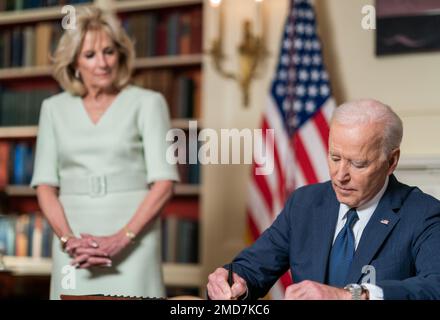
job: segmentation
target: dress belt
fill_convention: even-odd
[[[76,177],[62,178],[60,182],[60,193],[65,195],[69,194],[86,195],[93,197],[102,197],[109,193],[121,192],[126,191],[147,189],[146,174],[140,171],[139,173],[112,175],[92,175],[85,177]]]

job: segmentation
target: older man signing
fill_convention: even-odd
[[[228,271],[224,268],[218,268],[209,277],[208,294],[211,299],[227,299],[236,298],[257,299],[265,295],[278,278],[290,268],[294,283],[286,288],[285,299],[440,299],[440,205],[440,201],[424,193],[420,189],[400,183],[393,174],[398,163],[403,132],[402,122],[390,107],[374,100],[359,100],[341,105],[334,113],[330,127],[328,163],[331,181],[300,188],[291,195],[284,208],[275,221],[252,246],[242,251],[232,262],[234,272],[231,287],[227,282]],[[374,274],[366,274],[365,270],[374,270]]]

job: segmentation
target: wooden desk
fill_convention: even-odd
[[[10,271],[0,271],[0,299],[4,299],[10,297],[13,292],[14,292],[15,282],[15,278]]]
[[[45,300],[49,299],[50,280],[50,276],[40,275],[17,275],[12,272],[8,272],[2,271],[0,274],[0,299],[24,299],[41,300]]]

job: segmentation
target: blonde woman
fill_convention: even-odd
[[[168,163],[165,158],[167,146],[165,136],[169,128],[169,117],[167,105],[162,96],[155,92],[129,85],[134,57],[133,45],[115,18],[95,8],[87,8],[78,14],[76,29],[65,31],[54,54],[54,76],[65,91],[45,100],[42,106],[39,125],[34,173],[31,185],[36,188],[39,204],[59,240],[53,242],[53,261],[50,299],[59,299],[61,294],[77,295],[88,294],[102,294],[159,297],[164,295],[160,250],[160,221],[158,213],[172,194],[174,181],[178,180],[176,168]]]

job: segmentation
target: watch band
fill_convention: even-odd
[[[363,292],[364,288],[361,285],[357,284],[349,284],[343,288],[351,293],[351,299],[354,300],[361,300],[361,296]]]
[[[69,239],[76,237],[71,233],[68,234],[64,235],[63,234],[60,238],[61,246],[63,250],[64,250],[67,243]]]
[[[132,241],[133,242],[136,236],[136,234],[125,226],[124,228],[125,232],[125,236],[129,238],[131,242]]]
[[[361,284],[362,292],[361,294],[365,293],[365,296],[366,300],[370,300],[370,292],[368,288],[363,284]]]

